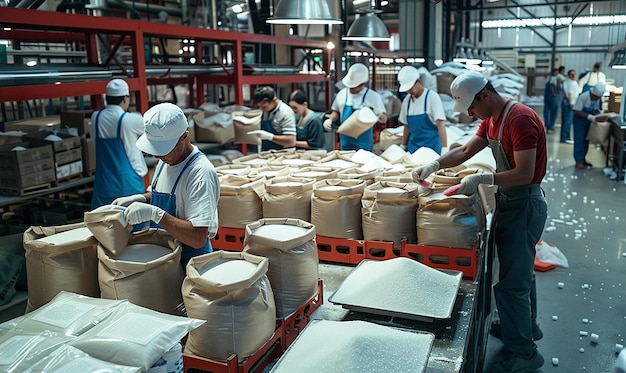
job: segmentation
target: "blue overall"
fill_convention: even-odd
[[[499,281],[494,287],[494,295],[501,323],[502,337],[505,348],[511,352],[530,358],[534,353],[537,347],[532,338],[532,326],[537,316],[535,275],[534,270],[535,246],[542,234],[547,216],[547,204],[539,184],[529,184],[516,186],[499,186],[496,196],[496,206],[492,220],[490,232],[494,239],[499,262]],[[512,169],[502,145],[502,135],[509,109],[515,104],[512,100],[507,105],[502,119],[498,139],[487,138],[495,159],[497,172],[502,172]],[[491,263],[487,264],[491,269]]]
[[[92,200],[92,208],[94,208],[111,203],[115,198],[137,194],[144,193],[145,189],[143,178],[136,173],[131,164],[126,153],[123,142],[120,136],[122,121],[126,113],[122,114],[118,121],[116,137],[108,138],[102,138],[99,133],[99,119],[101,112],[97,113],[94,124],[97,154],[96,161],[96,171],[94,181],[94,188]]]
[[[585,118],[581,118],[575,115],[574,115],[573,119],[574,139],[573,154],[576,163],[584,163],[586,154],[587,154],[589,143],[587,136],[592,122]],[[599,100],[592,100],[591,106],[582,108],[582,111],[586,114],[592,114],[594,115],[599,113],[599,104],[602,100],[598,99]]]
[[[547,130],[554,130],[556,120],[558,113],[560,98],[558,88],[555,79],[550,78],[546,81],[544,95],[544,122]],[[553,95],[551,89],[552,87],[555,93]]]
[[[562,100],[561,108],[562,110],[562,120],[560,136],[560,140],[561,142],[565,141],[570,140],[570,130],[572,125],[573,119],[573,109],[569,102],[569,99],[566,95]]]
[[[409,137],[407,145],[407,150],[411,153],[424,146],[432,149],[440,154],[441,152],[441,141],[439,135],[438,127],[430,119],[427,113],[427,101],[430,90],[427,90],[424,102],[424,111],[422,114],[412,115],[408,115],[412,99],[408,98],[407,113],[407,123],[409,130]]]
[[[356,150],[363,149],[369,151],[373,151],[373,127],[371,127],[362,134],[357,139],[344,134],[339,134],[340,144],[340,150]],[[341,116],[341,124],[350,117],[355,110],[352,105],[347,105],[348,94],[346,94],[346,103],[344,106]],[[369,92],[369,88],[367,88],[360,105],[357,109],[363,107],[367,93]]]
[[[274,128],[272,124],[274,119],[269,119],[267,120],[261,120],[261,129],[271,133],[275,135],[281,135]],[[273,149],[283,149],[283,146],[272,141],[262,140],[262,151]],[[273,113],[278,110],[279,106],[278,106],[271,112]]]
[[[170,193],[157,192],[156,187],[160,174],[164,167],[163,162],[157,172],[152,185],[151,198],[150,202],[151,204],[159,207],[171,215],[176,217],[176,199],[175,190],[182,175],[187,168],[197,157],[203,154],[200,152],[196,152],[187,162],[178,176],[174,184]],[[185,267],[190,258],[212,252],[213,252],[209,238],[207,236],[207,241],[203,247],[195,249],[188,245],[182,244],[181,264]],[[151,221],[151,228],[162,228],[156,223]]]

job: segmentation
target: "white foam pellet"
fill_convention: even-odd
[[[615,344],[615,345],[614,349],[615,353],[619,353],[623,349],[623,345],[621,344]]]
[[[583,284],[582,287],[584,289],[589,289],[590,288],[589,284]]]
[[[587,336],[588,334],[588,332],[586,331],[581,331],[583,330],[579,331],[579,335],[582,336]]]
[[[591,343],[597,344],[599,339],[599,335],[598,335],[594,333],[593,333],[590,335],[590,339]]]
[[[559,364],[559,359],[557,358],[552,358],[552,362],[553,366],[558,366]]]
[[[545,231],[548,232],[555,231],[556,229],[556,227],[552,226],[548,226],[550,227],[546,227]]]
[[[553,321],[557,321],[558,320],[558,316],[554,315],[553,314],[552,319]]]
[[[580,353],[584,353],[585,349],[584,351],[584,348],[580,348],[579,351]]]
[[[585,318],[583,318],[582,321],[583,324],[588,324],[589,322],[589,320]]]
[[[563,282],[559,282],[558,281],[557,286],[559,289],[563,289],[564,288],[564,284]]]

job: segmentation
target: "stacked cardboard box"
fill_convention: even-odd
[[[96,166],[95,159],[95,143],[90,134],[91,122],[91,111],[70,111],[68,112],[62,112],[60,116],[61,126],[64,128],[76,128],[81,139],[83,175],[90,176],[94,174]]]
[[[52,145],[33,142],[23,142],[21,143],[4,145],[0,146],[0,188],[7,192],[15,192],[21,195],[25,189],[40,186],[49,186],[49,183],[55,180],[55,169]]]
[[[61,181],[78,176],[82,176],[83,168],[82,159],[81,138],[77,136],[72,136],[59,133],[53,135],[61,139],[53,142],[45,139],[52,133],[43,131],[27,135],[30,140],[42,143],[47,143],[51,145],[54,153],[54,164],[56,180]]]

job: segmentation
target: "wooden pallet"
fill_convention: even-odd
[[[79,174],[70,175],[62,178],[60,178],[54,181],[53,184],[54,186],[58,186],[63,184],[83,178],[83,175],[79,173]]]
[[[52,187],[51,183],[42,184],[23,188],[0,187],[0,194],[16,195],[21,196],[31,194],[50,189]]]

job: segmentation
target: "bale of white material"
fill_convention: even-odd
[[[315,226],[318,235],[337,238],[352,239],[363,239],[362,225],[361,220],[361,199],[364,190],[367,184],[365,180],[357,180],[327,179],[315,183],[311,200],[311,221]]]
[[[265,194],[265,177],[260,177],[253,179],[235,176],[220,177],[220,198],[218,202],[218,213],[220,226],[243,229],[248,224],[263,218],[263,208],[262,199]]]

